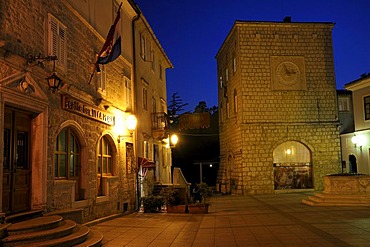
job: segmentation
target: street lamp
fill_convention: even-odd
[[[175,147],[178,142],[178,136],[176,134],[172,134],[170,137],[170,147]]]
[[[136,116],[131,114],[127,116],[126,119],[125,124],[126,122],[126,127],[130,134],[128,135],[118,135],[118,137],[117,142],[120,143],[121,139],[121,138],[128,137],[132,137],[133,135],[133,133],[136,128],[137,122],[137,118],[135,117]],[[122,123],[117,123],[121,125],[120,127],[122,130]]]

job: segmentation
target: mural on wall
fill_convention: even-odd
[[[312,173],[311,152],[306,146],[299,142],[295,141],[288,141],[281,144],[274,150],[273,154],[274,162],[273,166],[274,172],[274,190],[300,189],[308,189],[313,188]]]
[[[303,163],[301,164],[292,164],[294,165],[286,164],[274,164],[274,186],[275,190],[294,189],[306,189],[313,188],[312,178],[311,174],[312,174],[311,163]]]

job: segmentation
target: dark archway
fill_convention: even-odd
[[[355,156],[356,155],[351,154],[350,156],[349,154],[349,172],[352,173],[357,173],[357,160]]]

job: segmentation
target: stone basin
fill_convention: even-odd
[[[302,203],[312,206],[361,206],[370,207],[370,175],[364,175],[352,174],[348,175],[344,174],[338,174],[336,175],[330,175],[324,176],[324,189],[323,193],[319,193],[308,197],[307,199],[303,199]]]
[[[349,194],[354,195],[358,194],[359,195],[370,194],[370,175],[343,175],[339,174],[337,175],[330,175],[324,176],[324,193],[329,194]]]

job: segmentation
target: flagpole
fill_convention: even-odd
[[[91,74],[90,78],[88,82],[88,84],[90,84],[94,75],[96,70],[97,70],[98,66],[98,59],[100,55],[104,52],[104,48],[105,44],[104,43],[103,47],[99,53],[96,58],[96,63],[95,61],[93,72]],[[116,25],[118,20],[117,19],[118,15],[120,14],[120,10],[123,3],[124,2],[121,2],[118,9],[115,20],[112,26],[115,26]]]

